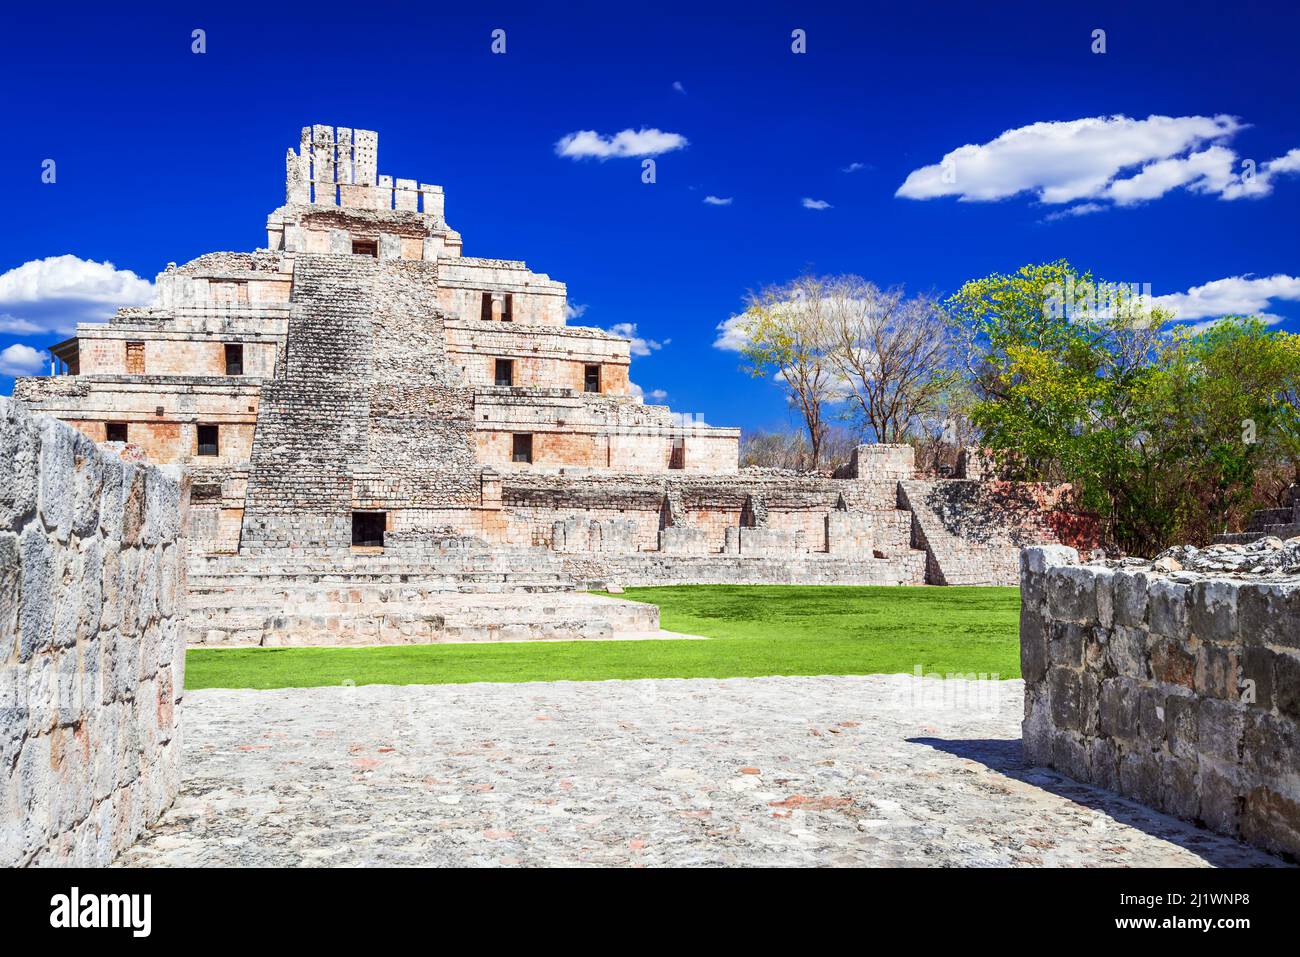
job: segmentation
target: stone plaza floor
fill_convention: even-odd
[[[337,687],[270,691],[206,690],[185,695],[182,793],[157,828],[118,859],[121,866],[246,865],[1122,866],[1270,866],[1278,859],[1046,770],[1027,767],[1020,756],[1021,681],[932,680],[904,675]]]

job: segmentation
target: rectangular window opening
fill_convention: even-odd
[[[590,393],[597,393],[601,392],[600,370],[600,365],[593,365],[589,364],[584,366],[584,391]]]
[[[197,425],[197,456],[219,456],[219,427],[215,425]]]
[[[533,463],[533,434],[512,434],[512,461],[516,463]]]
[[[357,547],[383,547],[386,522],[386,512],[352,512],[352,546]]]
[[[513,322],[513,295],[508,293],[503,296],[501,317],[504,322]]]
[[[685,441],[684,437],[673,437],[672,442],[669,460],[669,469],[684,469],[685,465]]]
[[[481,308],[481,315],[480,317],[482,321],[493,321],[493,295],[489,292],[482,293]]]
[[[495,385],[500,386],[513,386],[513,360],[505,359],[495,359]]]
[[[352,255],[360,255],[369,256],[374,258],[378,258],[378,244],[377,240],[352,240]]]
[[[224,345],[226,375],[233,376],[243,375],[243,344],[228,343]]]
[[[128,439],[128,430],[127,423],[119,422],[110,422],[106,424],[106,441],[127,443]]]

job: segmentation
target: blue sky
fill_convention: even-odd
[[[737,354],[714,347],[718,325],[741,309],[745,291],[805,273],[856,272],[880,284],[946,295],[967,279],[1061,256],[1116,281],[1148,283],[1158,297],[1220,283],[1178,302],[1195,313],[1247,304],[1300,329],[1300,261],[1296,243],[1300,176],[1279,160],[1300,146],[1300,99],[1295,48],[1300,22],[1295,4],[961,4],[829,6],[814,4],[652,4],[476,5],[473,10],[377,3],[289,12],[281,7],[141,8],[130,14],[25,5],[5,12],[0,54],[7,147],[0,156],[7,220],[0,234],[0,355],[16,360],[61,338],[58,327],[103,310],[115,294],[140,297],[143,286],[104,266],[17,271],[25,263],[66,254],[151,278],[170,261],[263,245],[265,214],[283,201],[283,155],[305,123],[378,129],[380,172],[444,185],[448,221],[465,236],[465,254],[519,259],[565,283],[585,325],[635,324],[638,336],[661,346],[633,359],[633,379],[715,424],[782,426],[791,420],[777,388],[740,373]],[[657,183],[642,184],[640,158],[576,159],[556,155],[556,142],[570,133],[648,129],[678,136],[688,145],[656,155]],[[1256,163],[1256,194],[1230,200],[1244,159]],[[506,55],[490,53],[492,29],[506,30]],[[807,54],[791,53],[791,30],[806,30]],[[192,29],[206,30],[207,53],[191,53]],[[43,160],[56,160],[56,183],[41,183]],[[1106,53],[1092,53],[1094,29],[1105,29]],[[955,184],[938,176],[947,156],[954,162]]]

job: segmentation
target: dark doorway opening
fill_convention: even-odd
[[[357,547],[382,547],[384,543],[384,534],[386,522],[386,512],[352,512],[352,546]]]
[[[355,255],[363,255],[377,258],[378,254],[378,244],[376,240],[352,240],[352,253]]]
[[[242,344],[232,343],[228,343],[224,345],[225,353],[225,358],[226,374],[232,376],[243,375],[243,348]]]
[[[128,430],[127,423],[115,422],[110,422],[106,424],[106,441],[127,443],[128,439]]]
[[[202,456],[219,456],[219,427],[215,425],[197,425],[197,455]]]
[[[512,461],[518,463],[531,463],[533,459],[533,434],[512,434]]]
[[[600,365],[593,365],[589,364],[584,367],[584,391],[590,393],[599,393],[601,390],[600,375]]]

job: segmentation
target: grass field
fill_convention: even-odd
[[[371,648],[191,649],[187,656],[186,688],[269,688],[332,685],[343,682],[395,684],[624,679],[658,677],[718,677],[912,672],[918,665],[928,673],[987,673],[1009,678],[1019,677],[1017,625],[1019,598],[1016,588],[779,586],[676,586],[629,589],[624,597],[660,606],[662,628],[712,639],[392,646]]]

